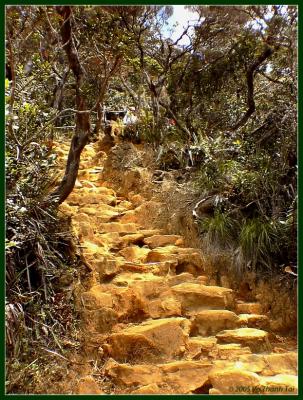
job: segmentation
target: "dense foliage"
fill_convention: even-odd
[[[57,284],[60,276],[73,275],[77,260],[70,257],[68,251],[71,241],[68,224],[59,222],[58,205],[72,189],[77,175],[80,154],[86,143],[102,131],[103,108],[118,110],[134,107],[138,122],[125,134],[127,140],[150,142],[158,153],[158,168],[163,169],[183,169],[190,172],[192,184],[200,199],[196,214],[201,236],[214,247],[232,252],[237,271],[254,270],[261,274],[266,270],[278,274],[285,265],[296,266],[296,252],[297,160],[296,156],[297,116],[297,8],[293,6],[200,6],[189,7],[196,13],[197,22],[186,27],[178,39],[174,41],[165,35],[173,7],[155,6],[85,6],[77,7],[29,6],[9,6],[6,10],[6,165],[7,205],[6,211],[7,231],[6,245],[7,251],[7,324],[8,360],[10,371],[21,369],[13,363],[22,362],[33,351],[27,347],[30,342],[62,352],[55,335],[65,336],[73,310],[65,309],[62,291]],[[56,156],[51,149],[54,138],[68,138],[75,127],[69,158],[77,166],[72,170],[69,164],[59,190],[53,191],[56,179],[54,167]],[[13,379],[8,382],[8,391],[16,391]],[[68,180],[70,185],[61,196]],[[31,354],[33,360],[38,354]]]

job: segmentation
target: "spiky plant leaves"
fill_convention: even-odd
[[[208,243],[213,243],[211,244],[216,246],[230,247],[234,242],[236,236],[238,225],[237,221],[235,220],[226,213],[216,210],[213,217],[206,217],[200,221],[200,225],[204,231],[207,231],[206,239]]]
[[[239,236],[239,242],[245,263],[250,265],[254,270],[261,266],[263,266],[269,269],[273,266],[274,255],[275,256],[279,255],[280,249],[281,227],[276,223],[269,219],[265,220],[259,217],[257,217],[246,221],[242,227]]]

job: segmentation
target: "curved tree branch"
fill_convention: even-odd
[[[245,124],[253,113],[255,112],[254,91],[254,74],[258,67],[273,53],[273,49],[267,46],[258,58],[249,66],[246,74],[247,90],[247,104],[248,108],[246,112],[243,116],[231,129],[236,130]]]
[[[84,72],[79,59],[72,35],[72,27],[71,22],[72,12],[70,6],[57,6],[56,9],[59,15],[63,18],[63,22],[60,28],[60,32],[64,50],[65,50],[68,60],[70,69],[72,70],[76,80],[76,97],[75,99],[77,111],[81,111],[76,113],[76,125],[75,132],[72,138],[65,171],[62,181],[51,195],[51,197],[56,199],[57,204],[61,204],[66,199],[73,189],[78,173],[81,153],[86,144],[87,144],[90,132],[90,121],[89,123],[90,114],[86,112],[80,112],[86,109],[86,104],[85,99],[82,93],[82,88]]]

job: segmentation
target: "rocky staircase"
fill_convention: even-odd
[[[72,221],[79,238],[85,263],[90,267],[92,276],[89,289],[81,294],[84,342],[85,351],[93,356],[102,366],[98,376],[87,373],[80,377],[75,393],[86,394],[204,394],[297,394],[297,355],[296,350],[276,347],[275,336],[267,331],[269,326],[268,316],[263,315],[260,303],[246,303],[237,299],[232,289],[210,285],[203,268],[203,255],[200,249],[184,247],[184,239],[178,235],[168,235],[156,229],[146,229],[149,217],[145,199],[138,195],[133,202],[118,196],[108,183],[102,180],[102,166],[107,155],[98,148],[98,144],[87,145],[83,153],[79,177],[74,190],[65,203],[60,206],[62,211],[72,216]],[[57,150],[61,160],[66,160],[69,146],[58,143]]]

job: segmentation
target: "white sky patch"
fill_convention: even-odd
[[[174,5],[173,8],[173,14],[168,20],[168,25],[163,32],[164,36],[168,37],[175,41],[180,37],[185,29],[188,25],[188,22],[192,27],[198,20],[198,14],[189,10],[185,8],[185,5]],[[188,36],[184,36],[177,44],[185,46],[190,43]],[[189,29],[189,33],[191,32],[193,28]]]

